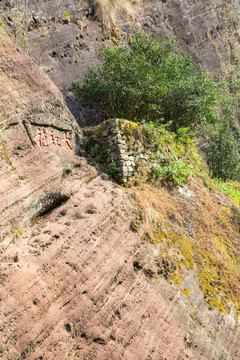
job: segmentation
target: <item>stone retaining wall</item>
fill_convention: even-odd
[[[147,174],[153,164],[156,162],[157,154],[154,148],[154,143],[144,130],[142,128],[140,124],[121,119],[112,119],[104,122],[99,125],[83,131],[86,139],[85,144],[86,151],[89,153],[93,153],[92,149],[96,149],[95,153],[100,157],[100,165],[104,164],[109,168],[110,163],[115,164],[116,168],[112,175],[118,182],[125,184],[130,181],[133,181]]]

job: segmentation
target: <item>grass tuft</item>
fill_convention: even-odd
[[[108,27],[112,26],[116,26],[117,17],[122,16],[125,18],[133,18],[134,14],[134,8],[133,4],[137,2],[136,1],[128,0],[95,0],[93,1],[94,7],[94,11],[97,16],[101,19],[104,25]]]

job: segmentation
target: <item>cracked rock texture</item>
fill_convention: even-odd
[[[69,1],[66,8],[73,6],[77,20],[59,24],[62,32],[54,34],[51,45],[42,58],[42,67],[47,66],[53,70],[45,69],[54,82],[1,30],[0,55],[0,197],[0,358],[7,360],[25,359],[34,360],[66,359],[127,360],[240,360],[240,333],[232,313],[225,315],[217,309],[208,307],[199,286],[196,269],[186,271],[183,285],[190,290],[190,295],[176,284],[165,280],[163,276],[156,274],[155,259],[159,252],[159,244],[143,243],[137,233],[139,210],[134,190],[122,188],[111,181],[103,180],[104,176],[81,155],[82,132],[66,105],[57,85],[62,90],[96,60],[94,51],[96,47],[99,25],[93,18],[94,14],[88,3]],[[166,0],[166,2],[150,1],[145,3],[141,13],[135,15],[140,25],[149,26],[156,34],[177,33],[183,43],[189,31],[190,50],[197,56],[201,55],[206,67],[220,62],[216,49],[226,58],[226,64],[230,63],[227,46],[222,47],[222,30],[213,35],[212,45],[204,40],[207,29],[220,23],[219,11],[231,5],[237,11],[238,3],[218,1],[202,3]],[[192,184],[190,189],[193,193],[192,202],[182,194],[165,189],[159,190],[159,199],[179,207],[179,213],[187,208],[189,212],[205,206],[206,190],[203,185]],[[26,221],[24,214],[31,204],[37,204],[49,199],[49,194],[58,194],[56,199],[33,221]],[[68,63],[68,52],[75,41],[86,43],[77,50],[79,65],[75,67]],[[219,208],[230,205],[218,194],[214,199]],[[129,25],[125,19],[117,19],[119,26],[127,29]],[[149,204],[158,197],[149,192],[147,199]],[[31,29],[32,37],[37,36],[36,29]],[[186,221],[186,226],[192,232],[191,223]],[[36,2],[40,12],[43,2]],[[36,47],[30,54],[36,53],[41,49]],[[168,263],[164,261],[163,267],[166,272]],[[204,201],[199,197],[201,192],[205,195]],[[207,207],[210,214],[212,202]],[[35,21],[45,21],[41,17]]]

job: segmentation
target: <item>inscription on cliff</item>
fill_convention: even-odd
[[[72,145],[72,141],[70,137],[66,131],[63,132],[63,135],[58,134],[54,133],[54,130],[51,130],[48,134],[44,128],[38,127],[36,132],[34,136],[35,141],[39,147],[45,148],[54,147],[65,148],[71,150],[73,149]]]

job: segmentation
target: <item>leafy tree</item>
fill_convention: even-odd
[[[227,81],[218,81],[213,77],[207,75],[198,63],[192,61],[188,55],[176,48],[175,39],[167,38],[158,43],[156,39],[149,37],[145,34],[136,34],[127,45],[102,47],[100,53],[101,64],[95,68],[90,69],[81,83],[72,83],[70,90],[76,95],[83,98],[87,105],[102,111],[109,117],[125,118],[129,120],[155,124],[156,130],[159,123],[168,124],[170,130],[174,131],[177,138],[183,139],[190,136],[186,134],[188,129],[194,129],[201,138],[202,148],[206,155],[206,159],[213,176],[224,180],[229,179],[240,180],[239,131],[237,105],[238,82],[231,73],[231,83]],[[185,170],[180,162],[176,162],[171,167],[155,169],[157,173],[161,172],[178,174],[180,170]]]
[[[225,181],[229,179],[240,181],[240,162],[239,145],[240,135],[239,131],[232,126],[229,121],[225,120],[209,127],[205,128],[205,142],[202,147],[203,150],[206,156],[206,160],[211,171],[213,176],[220,179]]]
[[[217,121],[217,109],[220,105],[224,89],[223,84],[216,82],[213,77],[208,77],[198,64],[194,63],[189,56],[182,52],[177,50],[174,39],[166,38],[160,43],[144,34],[138,34],[133,37],[128,45],[102,47],[100,53],[101,64],[97,67],[89,70],[81,84],[77,82],[71,85],[70,90],[76,95],[83,98],[89,106],[100,110],[110,117],[118,117],[136,121],[155,121],[161,118],[164,123],[171,121],[173,130],[183,127],[196,124]]]
[[[222,98],[221,113],[216,122],[212,124],[205,124],[200,131],[200,135],[203,141],[201,147],[205,154],[207,163],[213,176],[217,178],[225,181],[229,179],[240,181],[240,149],[239,145],[240,137],[239,112],[238,108],[239,106],[239,85],[236,80],[238,78],[232,73],[230,81],[225,81],[225,94]]]

